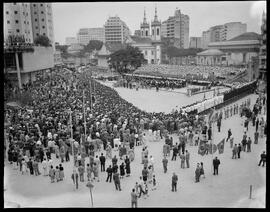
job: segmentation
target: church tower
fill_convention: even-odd
[[[158,21],[157,13],[157,9],[155,6],[155,12],[154,21],[151,22],[152,36],[152,40],[155,41],[160,41],[161,39],[161,21]]]
[[[141,37],[149,37],[150,35],[150,26],[146,19],[146,13],[144,8],[144,16],[143,23],[141,23],[140,29],[141,33]]]

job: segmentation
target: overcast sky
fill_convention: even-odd
[[[66,37],[75,37],[79,29],[82,28],[103,27],[108,17],[118,15],[121,20],[125,21],[133,34],[135,29],[139,29],[141,23],[143,19],[144,7],[146,10],[147,21],[151,21],[154,17],[155,5],[157,6],[158,17],[161,21],[165,21],[169,16],[173,16],[176,8],[180,9],[182,14],[183,13],[190,16],[190,21],[189,36],[201,36],[202,32],[208,29],[212,26],[226,23],[239,21],[243,23],[247,23],[247,31],[260,33],[261,18],[263,10],[266,10],[266,1],[223,1],[219,2],[95,2],[53,3],[53,15],[54,27],[55,41],[64,44]]]

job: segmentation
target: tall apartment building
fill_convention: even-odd
[[[4,32],[4,39],[5,39],[10,35],[23,35],[27,43],[33,43],[33,36],[32,27],[31,14],[30,3],[4,3]]]
[[[98,28],[81,28],[77,34],[77,38],[78,42],[79,43],[83,45],[87,45],[88,44],[90,40],[98,40],[104,42],[105,42],[105,29],[102,27]]]
[[[190,37],[189,49],[190,48],[201,48],[201,37]]]
[[[247,24],[246,24],[239,22],[231,22],[223,25],[223,27],[221,31],[221,41],[224,41],[229,40],[237,36],[247,32]]]
[[[247,30],[247,25],[240,22],[229,22],[231,23],[226,23],[223,25],[217,25],[210,28],[206,31],[203,31],[202,36],[202,47],[203,49],[207,49],[210,42],[216,42],[229,40],[233,38],[246,32]]]
[[[161,34],[163,37],[176,38],[180,39],[180,44],[179,48],[188,48],[189,46],[189,16],[181,13],[181,12],[178,8],[175,12],[174,16],[170,16],[167,20],[162,23],[161,28]]]
[[[74,43],[78,43],[77,38],[75,37],[66,37],[65,39],[65,43],[66,45],[70,45]]]
[[[129,37],[130,35],[130,31],[128,27],[125,22],[121,20],[118,16],[113,16],[115,17],[109,17],[104,26],[105,30],[105,42],[120,43],[125,43]]]
[[[52,3],[46,3],[42,2],[44,3],[32,3],[30,4],[31,8],[32,29],[33,33],[33,39],[34,39],[40,35],[44,35],[48,37],[54,49],[55,49],[54,38],[53,20],[52,7]]]

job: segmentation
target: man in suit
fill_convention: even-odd
[[[176,191],[175,192],[177,191],[177,186],[178,176],[174,173],[173,172],[172,181],[172,192]]]
[[[107,182],[108,182],[109,179],[111,183],[112,178],[112,175],[113,171],[111,165],[108,165],[110,166],[106,169],[107,175],[106,183]]]
[[[104,155],[103,154],[102,152],[101,155],[99,158],[101,166],[101,172],[105,171],[105,163],[106,159]]]
[[[213,175],[217,175],[216,174],[218,175],[218,168],[220,164],[220,160],[216,157],[215,158],[213,161],[214,171]]]

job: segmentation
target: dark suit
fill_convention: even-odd
[[[218,167],[220,164],[220,160],[218,159],[214,159],[213,161],[214,171],[214,175],[217,174],[218,176]]]
[[[106,160],[105,155],[104,157],[103,155],[99,157],[99,158],[101,165],[101,172],[105,171],[105,162]]]

